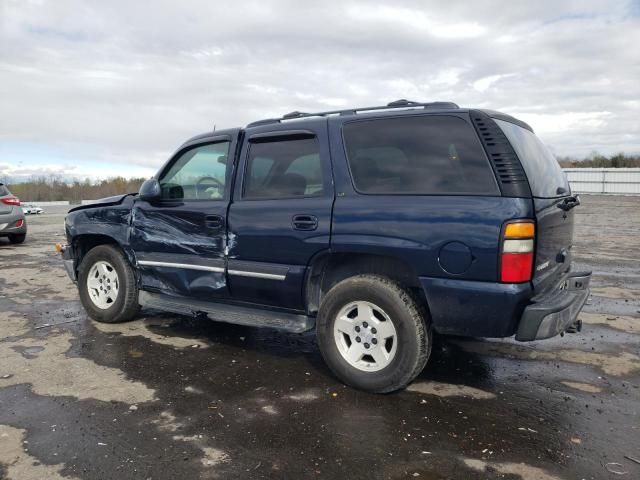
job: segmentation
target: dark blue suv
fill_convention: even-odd
[[[321,353],[334,373],[347,384],[372,392],[389,392],[406,386],[424,367],[430,355],[433,332],[476,337],[515,337],[522,341],[549,338],[573,327],[589,292],[590,272],[571,272],[571,253],[575,207],[579,204],[557,162],[526,123],[499,112],[461,108],[449,102],[419,103],[402,100],[384,106],[318,113],[293,112],[281,118],[258,121],[243,128],[209,132],[186,141],[154,177],[143,184],[138,195],[123,195],[71,210],[65,221],[68,245],[61,247],[67,272],[78,285],[82,303],[91,317],[104,323],[131,320],[141,306],[239,324],[304,332],[315,328]]]

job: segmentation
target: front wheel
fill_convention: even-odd
[[[334,286],[324,297],[318,314],[317,331],[318,343],[324,359],[335,375],[348,385],[373,393],[387,393],[403,388],[421,372],[429,358],[432,342],[432,335],[429,317],[425,308],[415,300],[409,292],[398,283],[386,277],[375,275],[359,275],[347,279]]]
[[[113,245],[100,245],[90,250],[84,257],[80,265],[78,273],[78,284],[81,301],[89,316],[100,322],[109,323],[115,323],[127,321],[133,319],[138,310],[138,291],[134,271],[120,250]]]

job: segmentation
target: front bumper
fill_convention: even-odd
[[[564,332],[575,322],[578,315],[585,303],[590,292],[589,287],[592,272],[579,272],[570,274],[561,284],[559,288],[538,298],[534,297],[531,304],[525,308],[516,333],[516,340],[523,341],[529,341],[549,338]]]
[[[77,283],[77,276],[75,266],[75,260],[72,249],[69,245],[61,245],[59,249],[62,257],[65,270],[70,279],[75,283]]]

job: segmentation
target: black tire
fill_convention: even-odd
[[[9,242],[12,244],[23,244],[26,238],[26,234],[11,234],[13,235],[9,235]]]
[[[118,323],[132,320],[139,310],[138,297],[138,290],[135,273],[131,266],[120,249],[111,245],[100,245],[90,250],[84,257],[80,265],[78,273],[78,285],[81,302],[90,317],[97,321],[105,323]],[[105,261],[112,265],[118,276],[118,293],[114,302],[107,309],[102,309],[95,305],[90,297],[87,284],[88,275],[91,268],[97,261]]]
[[[322,300],[318,315],[316,328],[318,343],[325,362],[337,377],[349,386],[373,393],[388,393],[404,388],[423,370],[431,353],[432,339],[431,322],[425,306],[415,300],[409,291],[396,282],[386,277],[378,275],[358,275],[342,281],[333,287]],[[351,365],[343,358],[334,339],[334,323],[340,310],[354,301],[365,301],[380,307],[390,318],[396,330],[398,342],[396,352],[390,364],[380,370],[373,372],[360,370]]]

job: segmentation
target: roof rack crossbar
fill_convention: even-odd
[[[440,101],[425,103],[410,101],[405,99],[401,99],[389,103],[383,106],[376,106],[317,112],[312,113],[295,111],[287,114],[279,118],[261,120],[250,123],[248,127],[263,125],[274,123],[279,123],[283,121],[311,117],[322,117],[332,115],[352,115],[361,112],[384,110],[391,110],[397,108],[419,108],[430,109],[434,108],[443,109],[459,109],[458,105],[452,102]]]

